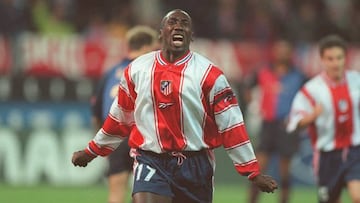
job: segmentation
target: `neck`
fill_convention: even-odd
[[[343,73],[339,74],[334,74],[334,73],[332,74],[328,72],[326,72],[327,77],[332,81],[336,83],[341,82],[343,78]]]
[[[181,51],[173,51],[162,49],[162,54],[165,59],[169,62],[172,63],[174,62],[186,54],[189,50]]]

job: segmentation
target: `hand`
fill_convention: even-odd
[[[83,150],[82,151],[78,151],[73,153],[72,160],[73,165],[75,166],[86,167],[88,163],[94,159],[95,157],[88,154]]]
[[[276,188],[277,190],[278,186],[276,182],[271,176],[261,174],[257,176],[253,179],[253,184],[255,184],[262,192],[273,193]]]
[[[318,103],[314,106],[313,111],[313,112],[307,115],[300,120],[297,125],[297,129],[302,129],[310,125],[310,124],[315,122],[315,121],[318,117],[323,112],[323,108],[322,104]]]
[[[315,119],[323,112],[323,108],[322,104],[319,103],[315,105],[313,110],[313,114],[315,118]]]

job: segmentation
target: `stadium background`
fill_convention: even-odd
[[[91,125],[90,98],[100,77],[105,71],[121,59],[125,55],[124,34],[129,27],[139,24],[146,24],[158,29],[161,18],[170,8],[181,8],[188,11],[193,18],[195,26],[195,38],[192,49],[206,55],[221,67],[235,89],[244,112],[251,138],[255,144],[259,127],[257,102],[250,104],[246,110],[241,98],[243,82],[258,68],[265,64],[271,59],[270,46],[275,39],[283,37],[290,40],[294,45],[293,59],[297,66],[309,76],[316,74],[321,68],[315,44],[318,39],[326,34],[333,33],[340,34],[351,43],[348,58],[348,67],[360,70],[360,3],[356,0],[289,0],[198,0],[194,1],[156,0],[108,0],[104,2],[93,0],[2,0],[0,7],[0,202],[24,202],[13,198],[19,194],[26,196],[52,194],[56,197],[56,193],[47,190],[54,187],[60,196],[67,196],[67,191],[76,191],[85,196],[93,189],[98,197],[105,199],[106,187],[103,175],[106,168],[105,159],[97,159],[85,169],[76,168],[71,165],[70,159],[73,151],[84,147],[86,143],[94,134]],[[301,138],[301,146],[292,164],[293,181],[300,194],[308,194],[315,200],[314,179],[311,169],[311,149],[305,131]],[[225,198],[234,197],[237,201],[237,189],[245,196],[247,180],[238,176],[223,149],[217,149],[217,168],[215,180]],[[267,172],[277,177],[276,164],[272,164]],[[278,157],[274,157],[272,163],[276,163]]]

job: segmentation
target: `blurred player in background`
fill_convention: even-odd
[[[193,38],[193,32],[192,21],[189,15],[184,11],[177,9],[166,14],[161,23],[160,35],[161,49],[139,57],[126,68],[120,84],[118,98],[113,103],[109,114],[102,128],[96,135],[85,150],[78,151],[73,154],[72,161],[75,166],[85,166],[98,155],[105,156],[111,153],[130,134],[129,141],[135,161],[133,193],[133,199],[135,203],[187,203],[197,202],[208,203],[212,202],[213,189],[214,159],[213,149],[223,145],[231,158],[238,173],[248,178],[264,192],[273,192],[277,187],[276,182],[269,176],[261,174],[252,146],[247,134],[243,120],[242,114],[232,90],[222,72],[209,60],[197,53],[190,51],[190,43]]]
[[[305,76],[292,64],[292,47],[290,43],[284,39],[274,41],[271,51],[272,56],[271,63],[267,66],[259,70],[249,86],[251,87],[258,86],[260,91],[260,111],[262,120],[261,129],[259,137],[259,141],[256,155],[260,164],[261,170],[266,170],[270,157],[275,154],[279,155],[279,169],[281,182],[280,184],[281,196],[279,202],[284,203],[289,202],[290,179],[290,165],[292,157],[297,149],[298,141],[296,136],[290,136],[286,131],[286,120],[290,111],[291,103],[296,93],[305,82]],[[249,200],[250,203],[257,202],[259,190],[252,185]]]
[[[92,104],[93,110],[93,121],[97,130],[100,129],[108,114],[112,103],[117,95],[120,81],[124,69],[129,65],[132,60],[141,55],[154,50],[157,48],[158,42],[158,35],[156,31],[149,27],[145,26],[136,26],[128,31],[126,35],[126,40],[128,51],[127,56],[118,64],[108,71],[101,81],[100,83]],[[109,165],[108,176],[108,184],[109,188],[108,201],[110,203],[121,203],[125,202],[129,180],[129,176],[133,168],[133,160],[129,154],[130,149],[128,145],[128,139],[126,138],[113,153],[108,156]]]
[[[338,36],[334,35],[330,35],[322,39],[319,43],[320,55],[324,71],[319,74],[306,83],[297,94],[293,102],[288,127],[288,131],[294,131],[308,126],[314,151],[314,170],[317,176],[318,192],[319,203],[336,203],[340,202],[340,195],[343,188],[347,187],[353,203],[360,203],[360,73],[353,70],[346,70],[346,42]]]

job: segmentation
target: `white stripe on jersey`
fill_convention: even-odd
[[[115,150],[122,141],[122,139],[120,137],[112,136],[107,135],[102,129],[100,129],[94,138],[95,139],[93,139],[98,146],[105,146],[111,148],[113,150]]]
[[[243,123],[243,120],[241,112],[238,106],[239,105],[232,105],[231,108],[229,108],[225,111],[220,114],[216,114],[215,117],[216,121],[217,120],[219,131],[220,132],[226,131],[229,128],[233,126],[238,125]],[[228,122],[223,122],[223,121],[227,121]]]
[[[203,137],[203,129],[202,122],[206,114],[205,110],[202,105],[201,100],[203,96],[203,92],[199,89],[195,89],[194,82],[199,81],[198,87],[202,87],[203,79],[207,77],[212,66],[212,64],[204,58],[197,54],[193,53],[187,65],[190,68],[186,68],[184,75],[190,75],[193,82],[183,82],[183,92],[190,92],[193,94],[182,94],[182,104],[183,114],[189,119],[183,119],[183,131],[187,138],[186,147],[184,150],[188,151],[199,150],[203,148],[208,148],[208,145],[204,142]],[[184,101],[195,101],[191,103]]]
[[[253,152],[253,149],[251,143],[248,141],[244,142],[246,143],[242,143],[235,147],[236,148],[228,149],[226,150],[228,154],[231,158],[233,160],[234,164],[238,164],[240,165],[248,163],[254,160],[256,160],[256,158]]]

